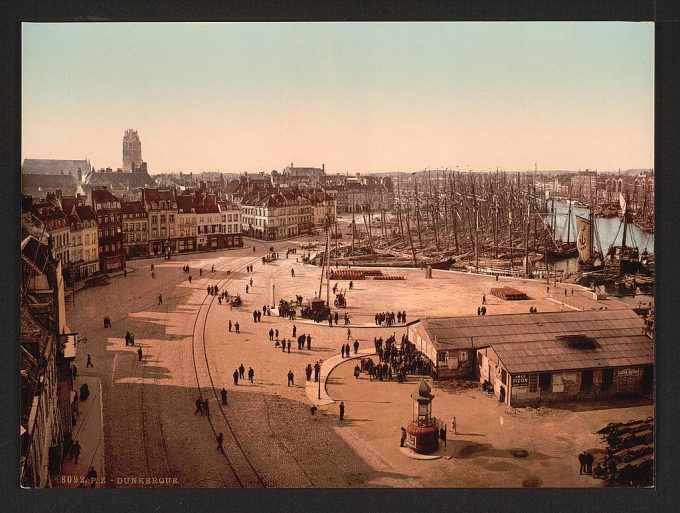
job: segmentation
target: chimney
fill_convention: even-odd
[[[325,173],[325,164],[322,163],[322,173]]]

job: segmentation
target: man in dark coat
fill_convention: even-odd
[[[235,369],[234,373],[233,374],[234,385],[238,385],[239,375],[238,369]]]
[[[339,414],[340,414],[339,418],[341,421],[344,420],[344,416],[345,410],[344,402],[341,402],[339,408]]]
[[[221,397],[221,400],[223,405],[227,405],[227,392],[226,388],[223,387],[220,393]]]

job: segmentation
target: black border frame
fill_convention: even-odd
[[[34,0],[16,1],[4,5],[12,10],[2,18],[3,95],[2,177],[9,193],[2,205],[2,286],[2,338],[5,345],[0,363],[0,384],[3,390],[0,423],[3,459],[0,474],[3,505],[11,511],[95,511],[109,507],[116,511],[162,510],[201,511],[315,511],[356,510],[364,512],[441,510],[486,511],[592,511],[659,511],[672,508],[677,499],[675,488],[680,469],[674,431],[680,399],[673,391],[674,372],[678,367],[678,353],[672,345],[677,338],[678,282],[674,256],[680,254],[674,219],[678,219],[679,184],[672,173],[679,172],[680,90],[678,75],[680,60],[680,4],[671,0],[572,0],[566,3],[555,0],[527,0],[516,2],[497,0],[426,0],[418,2],[373,0],[312,2],[169,0],[150,2],[86,0],[41,2]],[[657,206],[656,261],[661,280],[656,281],[657,307],[656,382],[656,489],[445,489],[427,490],[408,489],[240,490],[110,489],[95,491],[21,490],[18,485],[18,448],[16,432],[16,414],[18,407],[17,341],[18,283],[13,279],[18,273],[20,177],[21,53],[21,22],[127,21],[294,21],[596,21],[601,20],[656,21],[655,156]]]

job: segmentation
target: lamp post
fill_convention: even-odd
[[[320,401],[321,397],[321,361],[320,359],[317,363],[319,364],[318,389],[318,398]]]

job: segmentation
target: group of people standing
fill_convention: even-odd
[[[406,312],[399,311],[396,315],[392,312],[380,312],[375,315],[375,324],[379,326],[392,326],[395,322],[395,318],[397,323],[406,323]]]
[[[245,380],[245,368],[242,362],[239,367],[234,370],[233,377],[234,385],[238,385],[239,380]],[[252,367],[249,367],[247,375],[250,382],[254,384],[254,371]]]
[[[351,349],[349,343],[346,343],[341,346],[341,354],[342,358],[350,358],[350,353]],[[355,340],[354,345],[355,354],[357,354],[359,346],[359,344],[358,340]]]

